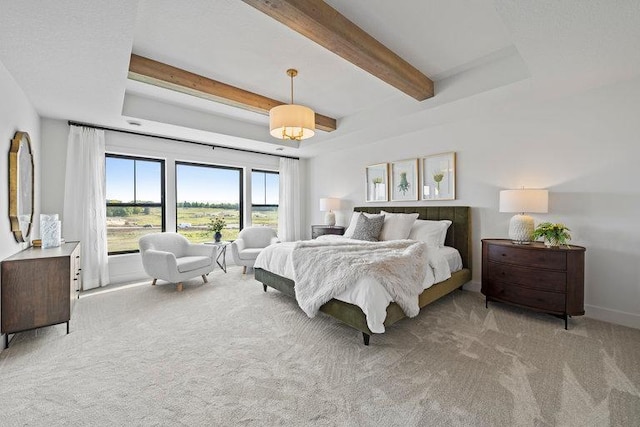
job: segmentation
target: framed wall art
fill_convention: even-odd
[[[421,166],[421,200],[455,200],[455,152],[449,152],[425,157],[420,160]]]
[[[367,167],[365,175],[366,179],[366,201],[371,202],[388,201],[388,163],[383,163],[381,164],[372,165]]]
[[[410,159],[408,160],[404,160],[392,162],[390,168],[390,173],[391,177],[390,182],[391,190],[390,188],[391,201],[414,201],[418,200],[418,159]]]

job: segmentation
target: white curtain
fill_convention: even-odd
[[[279,171],[279,198],[278,221],[278,236],[281,241],[295,241],[300,240],[300,192],[299,161],[295,159],[285,158],[280,158]]]
[[[103,130],[76,126],[71,126],[68,139],[63,222],[63,235],[67,241],[80,241],[82,248],[81,256],[83,289],[89,289],[103,286],[108,284],[108,261],[106,227],[105,170],[105,136]]]

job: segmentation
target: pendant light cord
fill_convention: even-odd
[[[292,106],[294,104],[293,89],[293,82],[294,76],[292,72],[291,77],[291,102]]]

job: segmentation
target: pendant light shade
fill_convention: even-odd
[[[286,104],[275,107],[270,110],[270,134],[276,138],[283,139],[302,140],[314,136],[315,132],[315,114],[313,110],[305,106],[292,104]]]
[[[315,132],[315,114],[313,110],[307,107],[293,103],[293,78],[297,75],[297,71],[293,69],[288,69],[287,73],[291,78],[291,104],[286,104],[274,107],[270,111],[270,133],[273,137],[281,139],[287,139],[299,141],[314,136]]]

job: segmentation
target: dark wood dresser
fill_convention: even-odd
[[[1,329],[5,336],[5,349],[9,344],[9,334],[66,322],[69,334],[69,323],[74,303],[81,288],[80,261],[80,253],[81,247],[79,242],[67,242],[56,248],[41,249],[32,247],[22,251],[2,261],[1,266]]]
[[[486,301],[497,301],[548,313],[561,317],[565,320],[565,330],[568,325],[568,316],[584,315],[584,264],[585,248],[573,245],[556,248],[548,248],[538,241],[527,245],[516,245],[505,239],[482,239],[482,292],[486,297]]]
[[[312,238],[314,239],[322,235],[330,234],[337,235],[343,235],[345,231],[345,227],[341,226],[316,225],[315,225],[312,225]]]

